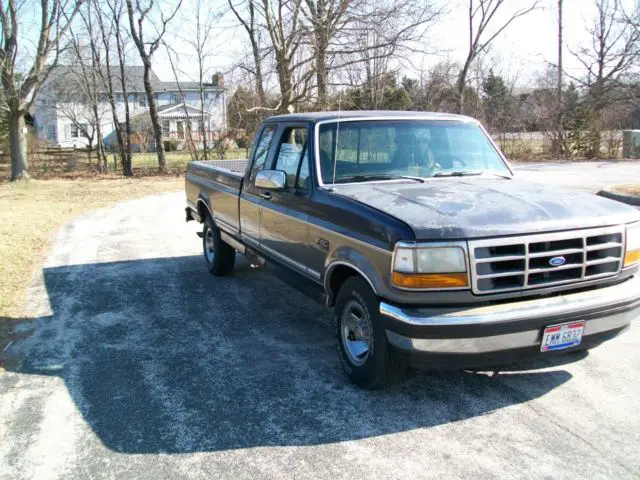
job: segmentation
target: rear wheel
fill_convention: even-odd
[[[212,221],[211,217],[207,216],[204,223],[203,230],[203,250],[205,259],[210,273],[216,276],[222,276],[230,274],[233,269],[235,261],[235,250],[229,245],[222,240],[219,230]]]
[[[361,277],[351,277],[346,280],[338,292],[334,314],[338,351],[342,366],[347,374],[354,383],[362,387],[371,389],[384,387],[406,370],[406,366],[402,359],[393,351],[388,343],[384,329],[381,324],[377,298],[367,283]]]

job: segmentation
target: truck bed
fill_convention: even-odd
[[[187,200],[190,205],[197,207],[198,198],[206,201],[207,205],[215,205],[213,213],[216,222],[231,232],[239,232],[240,228],[239,215],[239,197],[242,185],[247,160],[213,160],[209,161],[195,161],[188,164],[186,176],[186,190]]]
[[[240,188],[247,160],[235,160],[231,161],[223,160],[195,161],[190,163],[187,170],[187,174],[192,174],[239,190]]]

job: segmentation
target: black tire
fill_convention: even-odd
[[[387,340],[378,309],[379,302],[371,288],[362,278],[354,276],[347,279],[341,287],[337,295],[334,313],[335,328],[339,357],[343,368],[353,383],[363,388],[371,389],[382,388],[399,379],[406,370],[406,363],[402,357],[393,351]],[[356,342],[368,336],[366,355],[353,356],[353,348],[347,346],[349,336]],[[350,313],[360,318],[361,335],[346,335],[345,331],[349,331]]]
[[[233,269],[235,261],[235,250],[229,245],[222,240],[219,229],[215,225],[211,218],[208,215],[203,226],[203,233],[202,237],[203,243],[203,251],[209,272],[216,276],[222,276],[229,275]]]

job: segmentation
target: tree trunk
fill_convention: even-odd
[[[456,84],[457,96],[457,112],[454,112],[460,114],[465,114],[465,93],[466,79],[468,72],[468,66],[471,62],[467,62],[460,73]]]
[[[266,107],[266,96],[264,88],[263,77],[261,66],[261,60],[259,47],[256,41],[252,38],[251,40],[255,71],[255,87],[259,102],[261,107]]]
[[[166,172],[166,159],[163,142],[162,141],[162,130],[159,117],[153,88],[150,81],[151,64],[145,62],[144,69],[144,84],[149,106],[149,111],[153,128],[159,167],[162,172]]]
[[[208,125],[209,124],[205,125],[205,108],[203,88],[202,75],[200,75],[200,79],[199,90],[201,106],[200,119],[200,133],[203,149],[203,159],[207,161],[209,156],[207,136],[209,130]],[[208,105],[206,110],[209,111]]]
[[[121,77],[120,79],[125,108],[125,133],[123,141],[124,147],[124,155],[122,159],[123,171],[123,176],[132,176],[132,154],[130,141],[132,133],[131,129],[130,114],[128,99],[128,94],[123,57],[120,57],[120,73]]]
[[[29,178],[28,170],[27,151],[26,145],[25,126],[24,116],[22,112],[10,112],[8,116],[9,135],[11,162],[11,181]]]
[[[125,139],[124,139],[126,154],[123,160],[123,171],[125,176],[132,176],[132,156],[131,141],[132,133],[130,117],[130,112],[128,102],[127,100],[125,103]],[[126,95],[126,89],[125,92]]]
[[[97,148],[100,156],[101,156],[103,163],[105,172],[108,171],[108,159],[105,151],[103,138],[101,136],[101,130],[98,130],[97,144]]]
[[[104,153],[101,128],[100,122],[101,122],[99,111],[98,112],[97,100],[94,100],[92,107],[93,118],[95,126],[96,148],[96,154],[99,168],[105,172],[108,170],[108,166],[106,157]],[[94,83],[94,88],[96,88]]]
[[[323,110],[327,107],[328,93],[328,79],[327,56],[327,47],[325,41],[323,31],[316,33],[316,71],[317,93],[318,97],[317,101],[319,110]]]
[[[93,139],[91,138],[87,138],[88,142],[87,149],[88,164],[91,165],[92,159],[93,143]],[[99,156],[98,155],[97,164],[98,171],[102,171],[102,165],[101,165]]]
[[[291,72],[288,67],[290,63],[283,52],[276,52],[275,56],[276,62],[276,68],[279,82],[281,98],[280,106],[278,111],[283,114],[291,113],[289,108],[292,104],[293,90],[293,84]]]

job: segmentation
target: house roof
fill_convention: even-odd
[[[183,102],[181,103],[164,105],[158,108],[158,115],[162,118],[183,118],[195,116],[199,117],[203,112],[205,116],[210,116],[210,112],[204,111],[192,105],[186,104]],[[187,112],[184,111],[186,107]]]
[[[69,65],[58,65],[51,71],[48,81],[54,85],[61,85],[68,89],[76,82],[76,87],[80,88],[80,83],[78,79],[82,74],[81,66]],[[151,70],[150,77],[150,81],[153,88],[157,93],[166,92],[177,92],[180,88],[184,91],[195,90],[199,90],[199,83],[186,81],[174,82],[166,82],[159,79],[155,73]],[[128,93],[140,93],[145,92],[144,83],[144,66],[124,66],[124,73]],[[112,80],[114,92],[122,92],[119,68],[112,68]],[[227,90],[223,87],[218,87],[211,83],[204,83],[203,86],[208,91],[222,91]]]

